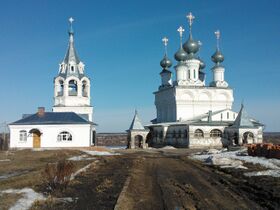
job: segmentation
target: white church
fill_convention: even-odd
[[[54,104],[52,112],[46,112],[44,107],[39,107],[37,113],[29,115],[24,115],[23,118],[9,125],[10,131],[10,148],[17,148],[66,147],[89,147],[94,143],[95,133],[95,124],[93,122],[93,108],[90,103],[90,80],[85,73],[85,66],[78,56],[74,46],[74,32],[72,25],[74,19],[70,17],[69,40],[68,48],[64,58],[59,67],[59,73],[54,79]]]
[[[172,81],[173,72],[169,68],[173,65],[167,54],[167,49],[168,40],[166,37],[162,39],[165,47],[165,52],[164,57],[160,63],[162,70],[160,73],[161,79],[161,84],[155,93],[156,119],[152,120],[152,124],[146,126],[151,130],[147,140],[151,146],[160,145],[172,145],[180,147],[222,146],[233,145],[240,145],[248,143],[261,143],[263,139],[262,135],[264,126],[256,120],[248,116],[242,104],[242,106],[239,112],[232,111],[232,105],[234,101],[233,90],[226,81],[224,75],[226,68],[222,65],[224,58],[219,46],[220,32],[216,30],[217,46],[216,50],[211,58],[214,64],[211,70],[213,74],[213,78],[209,85],[207,85],[204,71],[205,65],[201,58],[197,55],[200,49],[201,43],[195,40],[192,33],[192,28],[194,17],[191,12],[187,17],[189,25],[189,37],[183,45],[183,27],[179,27],[178,31],[180,36],[180,45],[178,50],[174,56],[177,62],[174,67],[175,71],[175,77]]]

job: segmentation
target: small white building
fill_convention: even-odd
[[[9,125],[10,131],[10,148],[38,148],[77,147],[87,147],[91,146],[93,141],[94,135],[94,124],[91,122],[84,119],[77,114],[73,112],[45,112],[44,108],[40,107],[37,113],[28,116],[24,118],[12,123]]]
[[[224,146],[233,144],[254,143],[262,142],[263,125],[252,118],[249,118],[246,114],[246,120],[249,127],[243,126],[236,126],[240,117],[245,115],[241,113],[245,110],[242,108],[239,113],[232,111],[232,105],[234,101],[233,90],[226,81],[224,76],[225,68],[222,64],[224,57],[219,47],[220,32],[216,30],[215,34],[217,39],[217,47],[215,53],[210,57],[215,64],[211,69],[213,76],[212,80],[208,86],[206,83],[205,70],[205,65],[201,58],[197,55],[202,44],[198,41],[194,40],[192,33],[192,27],[194,16],[190,13],[187,17],[189,24],[189,38],[183,45],[183,27],[179,27],[180,43],[179,49],[174,56],[178,64],[174,65],[176,79],[172,80],[172,73],[170,69],[172,63],[167,54],[167,50],[165,50],[164,58],[161,60],[160,64],[163,69],[160,74],[161,78],[161,84],[156,92],[154,92],[155,98],[156,113],[157,117],[153,120],[151,125],[147,125],[150,130],[151,145],[170,145],[186,147],[219,146]],[[167,47],[168,39],[164,37],[163,41],[166,49]],[[251,140],[247,142],[247,137],[243,136],[243,133],[249,134]],[[234,140],[228,136],[236,136]]]
[[[21,119],[9,125],[10,131],[10,148],[17,148],[64,147],[90,147],[95,141],[95,124],[93,122],[93,108],[90,103],[90,79],[86,76],[84,66],[85,66],[80,60],[74,47],[74,32],[72,26],[73,18],[70,18],[69,43],[66,54],[62,62],[59,66],[59,71],[58,75],[54,80],[54,101],[53,112],[45,112],[44,108],[39,108],[38,112],[32,115],[25,116]]]
[[[131,124],[128,130],[127,129],[128,137],[128,147],[129,149],[142,148],[144,149],[148,147],[148,144],[146,143],[146,139],[149,132],[149,130],[145,128],[144,127],[141,122],[140,117],[139,119],[138,114],[136,110]]]

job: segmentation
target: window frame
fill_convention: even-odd
[[[27,131],[25,130],[20,130],[19,133],[19,141],[22,142],[26,142],[27,140]]]
[[[73,135],[68,131],[62,131],[58,133],[57,138],[57,142],[72,142],[73,140]]]

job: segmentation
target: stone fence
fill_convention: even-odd
[[[97,133],[95,143],[96,146],[123,146],[121,147],[127,146],[128,142],[127,137],[127,133]]]
[[[247,145],[248,151],[248,155],[252,156],[256,156],[270,158],[275,158],[280,159],[280,145],[276,145],[269,143],[265,143],[267,144],[251,144]]]

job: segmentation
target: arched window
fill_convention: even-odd
[[[88,95],[87,87],[87,83],[88,82],[84,81],[82,83],[82,96],[87,97]]]
[[[254,135],[253,133],[248,131],[249,132],[245,132],[243,135],[243,143],[245,144],[249,143],[253,143]]]
[[[71,80],[70,79],[68,88],[69,94],[69,96],[77,96],[77,81],[73,80]]]
[[[71,72],[74,72],[74,66],[71,66]]]
[[[63,96],[64,84],[63,80],[60,80],[59,82],[59,86],[57,94],[57,96]]]
[[[19,139],[22,143],[23,142],[27,141],[27,131],[23,130],[22,129],[19,133]]]
[[[196,129],[194,134],[195,138],[203,138],[204,136],[204,134],[202,130],[200,129]]]
[[[222,131],[221,131],[218,129],[213,129],[212,131],[211,129],[210,136],[210,137],[215,138],[222,137]]]
[[[64,131],[60,133],[59,133],[57,137],[57,141],[72,141],[72,136],[69,132],[65,131]]]

